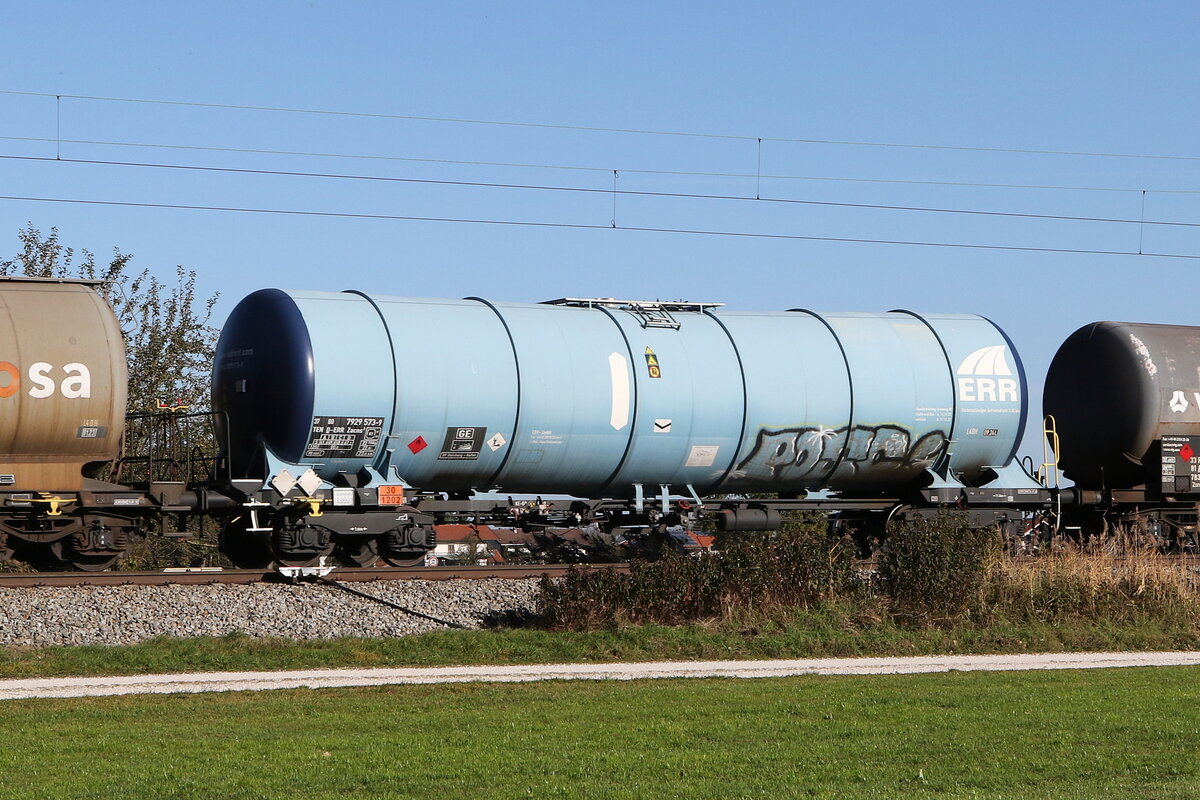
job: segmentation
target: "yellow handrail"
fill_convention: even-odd
[[[1058,488],[1060,477],[1058,462],[1060,450],[1060,442],[1056,427],[1056,421],[1053,415],[1047,415],[1043,422],[1043,462],[1037,472],[1038,481],[1049,488]]]

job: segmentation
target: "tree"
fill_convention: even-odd
[[[209,323],[218,294],[202,298],[197,296],[195,271],[176,266],[174,285],[167,284],[145,269],[135,273],[130,266],[133,256],[115,247],[111,261],[101,266],[87,249],[77,251],[60,243],[57,227],[45,236],[31,224],[19,232],[22,249],[15,257],[0,261],[0,275],[60,278],[80,278],[99,281],[96,289],[113,307],[125,341],[129,371],[129,412],[134,413],[155,411],[161,403],[198,410],[209,407],[209,384],[213,354],[219,330]],[[125,450],[130,454],[143,443],[127,440]]]
[[[108,300],[116,315],[125,340],[129,365],[129,400],[131,412],[154,410],[160,401],[197,407],[207,407],[212,356],[219,331],[209,323],[218,294],[201,299],[196,296],[196,271],[175,267],[176,284],[170,286],[145,269],[135,274],[129,267],[133,256],[116,248],[109,264],[99,267],[93,254],[84,248],[76,260],[76,250],[61,244],[56,227],[45,238],[32,224],[18,233],[23,249],[16,257],[0,261],[0,275],[21,275],[33,277],[78,278],[101,281],[96,289]]]

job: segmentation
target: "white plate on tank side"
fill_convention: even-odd
[[[610,425],[617,430],[621,430],[628,424],[630,413],[630,384],[628,370],[628,361],[621,353],[613,352],[608,357],[611,378],[612,394]]]
[[[685,467],[711,467],[714,463],[721,446],[696,445],[691,448]]]

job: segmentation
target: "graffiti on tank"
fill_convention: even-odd
[[[808,480],[819,483],[837,466],[842,474],[856,475],[868,469],[875,470],[891,467],[907,471],[931,468],[947,448],[948,438],[941,429],[927,433],[914,441],[910,432],[900,426],[886,424],[877,426],[845,426],[835,429],[809,426],[778,429],[760,428],[751,453],[737,465],[734,475],[738,477],[749,475],[790,482]]]

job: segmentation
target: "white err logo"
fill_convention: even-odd
[[[1019,402],[1018,385],[1008,364],[1005,355],[1006,345],[995,345],[982,348],[971,353],[960,365],[957,370],[958,400],[965,402]]]
[[[59,384],[51,373],[56,369],[51,363],[38,361],[30,365],[25,376],[31,385],[26,393],[31,397],[37,399],[50,397],[57,389],[66,399],[91,398],[91,378],[89,369],[83,363],[71,363],[64,365],[61,369],[65,376]],[[20,390],[22,377],[19,368],[10,362],[0,360],[0,398],[10,397]]]

